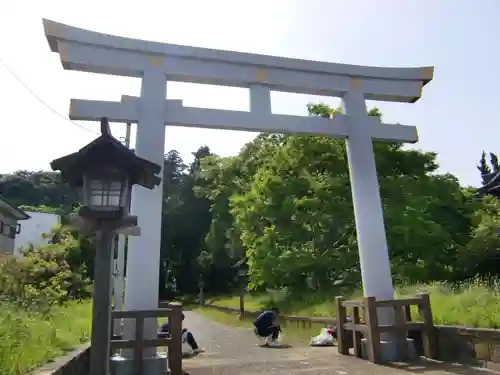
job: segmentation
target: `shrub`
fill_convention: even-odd
[[[84,246],[71,233],[67,227],[59,226],[43,236],[49,243],[37,246],[29,246],[22,250],[23,257],[4,256],[0,260],[0,338],[0,375],[16,375],[25,373],[34,367],[61,354],[75,345],[87,341],[89,337],[91,316],[90,312],[91,306],[90,301],[80,301],[90,296],[91,285],[87,266],[95,250],[89,247],[90,242],[86,240]]]
[[[22,250],[23,258],[18,259],[11,256],[6,258],[0,266],[0,292],[4,299],[30,309],[42,310],[72,299],[82,299],[90,296],[90,282],[86,265],[81,262],[82,255],[79,243],[65,227],[57,227],[49,235],[50,240],[48,244],[37,246],[30,246]]]

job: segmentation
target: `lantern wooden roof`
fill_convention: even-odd
[[[131,184],[136,184],[151,189],[160,183],[161,178],[155,175],[161,172],[161,166],[145,159],[139,157],[132,151],[111,135],[108,118],[101,118],[101,135],[96,139],[78,151],[54,160],[50,164],[53,171],[57,170],[61,171],[62,180],[73,186],[81,186],[83,183],[83,174],[94,171],[111,168],[119,170],[128,174]]]

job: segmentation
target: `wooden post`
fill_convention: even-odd
[[[90,374],[95,375],[109,375],[110,350],[111,328],[111,316],[112,286],[111,279],[113,254],[111,248],[112,241],[114,236],[113,232],[103,225],[103,228],[98,232],[97,236],[98,240],[94,264],[94,285],[92,319],[90,362]]]
[[[421,293],[417,295],[419,299],[420,297],[420,302],[418,306],[420,318],[422,319],[425,326],[424,330],[422,330],[422,338],[424,349],[424,355],[429,358],[437,359],[438,355],[437,345],[437,341],[435,329],[433,323],[433,319],[430,298],[427,293]]]
[[[244,283],[244,279],[245,278],[241,277],[240,283],[240,287],[239,306],[239,317],[240,319],[243,318],[245,312],[244,305],[244,299],[245,295],[246,287]]]
[[[201,273],[199,277],[198,288],[199,286],[199,304],[200,306],[204,306],[205,301],[204,298],[204,283],[203,274]]]
[[[170,336],[171,341],[168,347],[168,362],[170,373],[170,375],[183,375],[182,368],[182,305],[179,303],[171,303],[169,307],[171,310],[169,318],[169,322]]]
[[[202,286],[200,286],[199,291],[199,304],[200,306],[204,306],[205,301],[204,300],[204,287]]]
[[[404,308],[404,313],[405,319],[407,322],[411,322],[412,320],[411,306],[409,303],[408,305],[404,305],[403,310]]]
[[[339,355],[340,354],[346,355],[349,354],[349,348],[346,341],[344,326],[346,319],[346,310],[342,303],[345,297],[339,296],[336,299],[336,310],[337,318],[336,322],[337,330],[337,341]]]
[[[133,361],[133,375],[142,375],[143,371],[144,361],[144,340],[143,336],[144,332],[144,316],[137,316],[135,320],[135,337]]]
[[[365,323],[368,327],[367,344],[369,349],[367,354],[370,361],[374,363],[381,363],[380,353],[381,355],[380,340],[380,332],[378,324],[377,308],[376,303],[375,297],[365,297]]]
[[[407,337],[408,335],[405,322],[406,323],[404,315],[403,306],[395,304],[394,308],[395,314],[395,325],[396,329],[395,333],[398,355],[403,361],[409,358],[408,346]]]
[[[362,350],[361,346],[362,346],[361,342],[362,336],[361,332],[357,332],[356,326],[360,324],[360,311],[359,306],[354,306],[352,309],[351,313],[352,331],[352,339],[355,356],[361,358],[362,356]]]

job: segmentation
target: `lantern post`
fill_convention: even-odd
[[[239,319],[242,319],[244,316],[244,298],[246,293],[247,285],[247,270],[244,268],[240,268],[238,271],[238,276],[240,292],[239,301]]]
[[[71,218],[71,225],[83,232],[96,234],[97,245],[94,263],[94,282],[92,320],[90,374],[95,375],[108,375],[110,362],[112,292],[113,240],[117,233],[126,233],[131,229],[137,229],[137,217],[128,215],[132,185],[139,185],[152,190],[161,180],[156,174],[161,171],[161,166],[138,157],[130,150],[111,135],[108,118],[101,118],[101,136],[77,152],[62,157],[51,162],[51,169],[60,171],[62,180],[77,188],[82,188],[83,204],[77,215]]]
[[[202,306],[204,305],[204,277],[203,273],[200,273],[198,285],[199,289],[199,305]]]

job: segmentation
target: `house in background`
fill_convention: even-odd
[[[22,255],[19,251],[20,247],[27,247],[31,244],[34,246],[45,244],[51,239],[43,239],[41,234],[50,233],[53,228],[61,224],[61,216],[57,214],[26,211],[27,214],[31,217],[30,220],[23,224],[22,232],[15,238],[15,253],[18,257]]]
[[[21,225],[19,221],[30,219],[30,215],[23,211],[0,195],[0,254],[14,254],[16,242],[16,238],[22,231]]]

